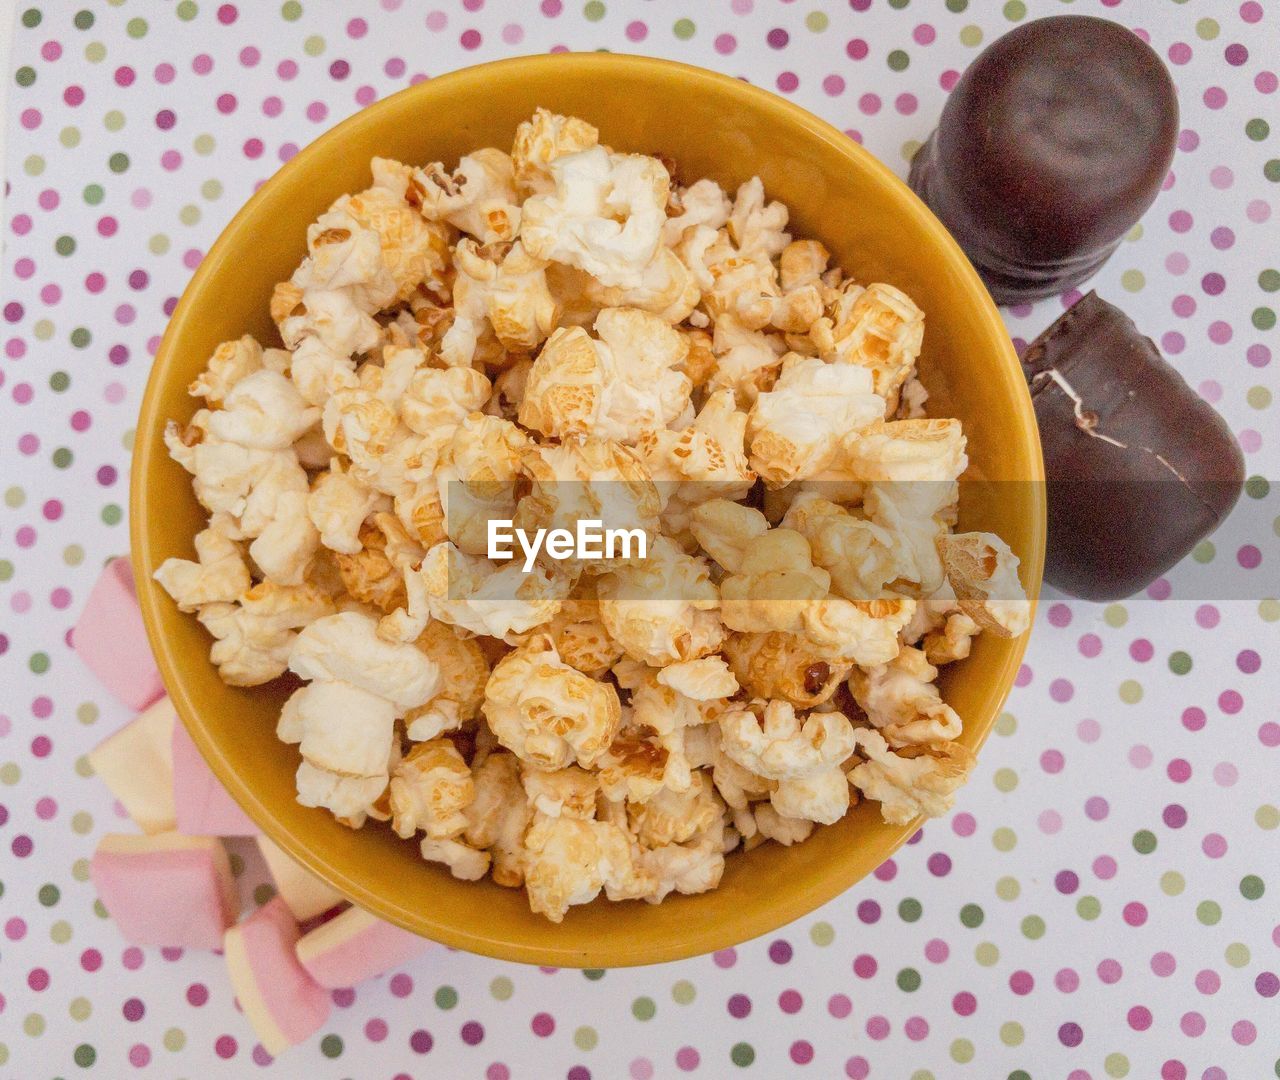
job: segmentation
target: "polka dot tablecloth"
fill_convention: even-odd
[[[0,428],[0,1076],[74,1076],[528,1078],[768,1077],[1253,1080],[1280,1074],[1280,692],[1275,507],[1260,515],[1280,438],[1275,382],[1280,132],[1276,131],[1280,11],[1271,1],[1177,3],[1172,0],[794,0],[540,0],[285,1],[17,0],[9,87]],[[1135,27],[1167,61],[1180,89],[1184,128],[1167,190],[1094,283],[1134,317],[1239,435],[1251,477],[1240,530],[1200,546],[1189,563],[1130,602],[1099,607],[1048,593],[1018,685],[957,807],[841,899],[764,939],[680,964],[612,972],[528,969],[438,948],[412,967],[334,996],[335,1008],[321,1035],[272,1063],[237,1011],[219,956],[128,948],[95,900],[86,862],[102,832],[128,827],[83,755],[126,718],[70,653],[66,635],[105,558],[126,551],[126,480],[134,419],[152,353],[186,279],[231,213],[279,163],[344,116],[411,83],[471,63],[516,53],[604,48],[654,53],[740,75],[808,106],[902,172],[978,48],[1025,19],[1069,11],[1101,14]],[[1057,299],[1007,313],[1012,335],[1027,341],[1063,308]],[[255,857],[235,845],[247,904],[270,895]],[[1214,570],[1225,566],[1236,585],[1214,593]]]

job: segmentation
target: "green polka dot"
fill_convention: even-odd
[[[925,1069],[920,1069],[912,1073],[909,1080],[937,1080],[933,1073]]]
[[[996,733],[1006,737],[1011,736],[1016,732],[1018,724],[1014,715],[1007,712],[1002,712],[998,717],[994,726]]]
[[[1120,685],[1118,691],[1121,701],[1127,704],[1135,704],[1142,700],[1143,692],[1141,685],[1136,680],[1124,680]]]
[[[909,163],[914,159],[923,145],[919,140],[911,139],[902,144],[900,152],[903,160]]]
[[[1104,1068],[1108,1076],[1116,1080],[1121,1080],[1128,1075],[1130,1068],[1129,1059],[1122,1053],[1114,1052],[1107,1055],[1104,1061]]]
[[[32,672],[36,674],[43,674],[49,670],[50,666],[50,659],[47,653],[41,652],[34,652],[29,659],[29,667]]]
[[[1005,793],[1012,792],[1018,785],[1018,775],[1013,769],[1006,767],[1002,767],[996,771],[993,777],[993,782],[998,791]]]
[[[1143,227],[1140,222],[1133,226],[1125,236],[1126,242],[1135,242],[1141,239],[1144,234]]]
[[[1272,269],[1269,268],[1262,271],[1259,275],[1258,281],[1261,288],[1267,292],[1275,292],[1280,291],[1280,270]]]
[[[1076,905],[1076,910],[1079,917],[1087,921],[1092,921],[1098,918],[1101,912],[1101,904],[1097,897],[1088,895],[1080,897]]]
[[[1224,958],[1229,965],[1236,968],[1242,968],[1250,962],[1251,954],[1247,946],[1239,942],[1233,942],[1227,946],[1224,952]]]
[[[185,21],[189,21],[195,18],[198,12],[198,6],[191,0],[183,0],[176,7],[175,12],[179,19]]]
[[[446,1010],[454,1008],[458,1001],[458,994],[455,988],[446,985],[440,987],[435,991],[434,998],[435,1003],[438,1008]]]
[[[1025,1070],[1017,1069],[1010,1073],[1006,1079],[1007,1080],[1032,1080],[1031,1076]],[[1073,0],[1063,0],[1063,2],[1069,3]]]
[[[179,219],[181,223],[188,226],[192,226],[198,223],[201,218],[201,212],[199,208],[192,204],[187,204],[182,207],[179,212]]]
[[[964,12],[968,6],[968,0],[946,0],[946,7],[949,12],[958,14]]]
[[[79,705],[76,710],[76,717],[83,724],[88,725],[94,723],[98,718],[100,713],[97,705],[91,702],[84,702]]]
[[[21,779],[21,771],[18,765],[12,762],[7,762],[0,766],[0,782],[8,786],[13,786]]]
[[[71,817],[71,829],[78,834],[83,835],[89,832],[93,827],[93,820],[92,815],[85,811],[79,811]]]
[[[209,179],[204,182],[201,187],[201,193],[203,197],[211,201],[219,198],[223,192],[223,186],[217,179]]]
[[[995,830],[992,837],[993,846],[999,851],[1006,852],[1013,850],[1017,843],[1016,833],[1011,828],[1005,827],[1000,827]]]
[[[1248,900],[1256,900],[1262,897],[1265,891],[1265,885],[1262,879],[1256,875],[1250,874],[1241,879],[1239,887],[1242,896]]]
[[[599,21],[604,17],[606,9],[604,4],[598,0],[590,0],[585,5],[583,9],[584,17],[590,21]]]
[[[294,0],[288,0],[281,6],[281,14],[284,19],[288,21],[295,21],[299,19],[303,12],[302,5]]]
[[[497,976],[491,981],[489,989],[492,996],[495,1000],[502,1001],[510,1000],[514,992],[514,985],[511,979],[505,976]]]
[[[53,452],[51,459],[54,466],[60,469],[64,469],[68,467],[72,464],[74,457],[72,453],[68,448],[60,447]]]
[[[1216,925],[1221,919],[1222,914],[1220,905],[1216,902],[1211,900],[1206,900],[1197,905],[1196,916],[1198,921],[1207,926]]]
[[[83,31],[89,29],[94,25],[95,17],[91,11],[87,10],[81,10],[74,15],[73,23],[76,28]]]
[[[1266,307],[1258,307],[1252,312],[1251,320],[1255,328],[1264,331],[1268,331],[1274,328],[1276,324],[1276,314],[1274,310]]]
[[[121,445],[126,452],[132,452],[136,435],[136,429],[130,428],[123,433],[121,437]]]
[[[17,84],[22,87],[28,87],[34,84],[36,80],[36,73],[34,69],[28,66],[24,66],[17,69],[14,77]]]
[[[84,778],[88,778],[94,775],[94,771],[87,755],[79,755],[74,764],[75,773]]]
[[[1044,935],[1047,928],[1043,918],[1037,915],[1028,915],[1021,922],[1021,932],[1028,940],[1040,940]]]
[[[806,28],[813,32],[819,33],[824,31],[828,28],[829,22],[828,16],[824,12],[818,11],[813,11],[806,16],[805,22]]]
[[[23,167],[26,174],[33,177],[41,175],[45,168],[45,162],[42,156],[36,155],[29,155],[24,161]]]
[[[37,8],[30,8],[22,13],[21,20],[22,24],[25,28],[32,29],[38,26],[42,20],[42,14]]]
[[[601,969],[583,969],[582,973],[584,977],[590,981],[599,981],[605,976],[605,970]]]
[[[595,1029],[589,1026],[581,1026],[575,1030],[573,1037],[574,1044],[579,1050],[588,1051],[594,1049],[598,1042],[598,1035]]]
[[[1270,482],[1264,477],[1255,475],[1248,478],[1245,483],[1245,492],[1248,497],[1259,500],[1266,498],[1270,491]]]
[[[321,1039],[320,1046],[322,1054],[328,1058],[337,1058],[342,1054],[343,1048],[343,1043],[341,1038],[335,1034],[328,1034]]]
[[[261,883],[255,887],[253,894],[253,898],[256,905],[261,906],[269,902],[275,894],[275,888],[269,883]]]
[[[77,544],[71,544],[64,549],[63,556],[63,560],[66,565],[74,567],[79,565],[83,562],[84,556],[83,548]]]
[[[126,120],[124,114],[117,110],[111,110],[104,115],[104,127],[110,132],[116,132],[120,130],[125,126]]]
[[[1253,141],[1258,142],[1265,140],[1270,134],[1270,126],[1267,121],[1261,118],[1253,118],[1246,123],[1245,130],[1246,134],[1249,139]]]
[[[96,1060],[96,1052],[92,1046],[86,1043],[77,1046],[73,1054],[73,1058],[76,1064],[82,1068],[88,1068],[93,1066]]]
[[[672,986],[671,993],[672,998],[677,1004],[684,1005],[692,1003],[696,996],[696,991],[692,983],[686,980],[679,980]]]
[[[1171,870],[1163,873],[1160,879],[1160,885],[1162,892],[1169,896],[1178,896],[1185,890],[1185,880],[1182,874],[1176,871]]]
[[[914,992],[921,986],[921,978],[920,974],[916,969],[908,967],[899,971],[896,978],[896,983],[899,989],[905,992]]]
[[[895,10],[902,10],[909,6],[910,0],[888,0],[888,3],[891,8]]]
[[[122,520],[123,514],[122,508],[114,504],[108,504],[102,508],[100,516],[103,523],[109,526],[117,525]]]
[[[193,142],[193,148],[196,153],[203,156],[208,156],[213,152],[216,146],[216,142],[212,135],[203,133],[196,136]]]
[[[1117,604],[1110,604],[1104,611],[1104,620],[1110,628],[1120,628],[1127,624],[1128,618],[1128,614],[1127,610],[1123,605]]]
[[[963,926],[972,929],[981,926],[985,918],[985,914],[982,908],[976,904],[970,903],[964,905],[960,910],[959,918]]]
[[[165,1048],[171,1052],[179,1052],[186,1046],[186,1037],[184,1032],[178,1028],[174,1027],[166,1030],[162,1038],[162,1042]]]
[[[830,945],[835,939],[835,931],[831,924],[826,922],[818,922],[813,925],[810,930],[810,938],[813,943],[818,946],[823,947]]]
[[[128,155],[122,152],[116,152],[109,157],[108,162],[108,166],[113,173],[124,173],[129,167],[130,163]]]
[[[151,237],[148,242],[148,249],[152,254],[161,255],[167,253],[170,247],[170,242],[168,237],[163,234],[156,234]]]
[[[1214,39],[1219,35],[1220,29],[1219,25],[1213,18],[1203,18],[1198,20],[1195,27],[1197,35],[1203,40],[1209,41]]]
[[[78,128],[74,126],[67,126],[60,130],[59,135],[59,141],[61,145],[69,149],[79,145],[81,138],[81,134]]]
[[[320,55],[324,52],[325,46],[325,41],[323,37],[319,35],[310,35],[305,40],[303,44],[303,50],[308,56],[315,57]]]
[[[140,39],[146,36],[148,25],[145,19],[141,18],[134,18],[127,21],[125,29],[129,37],[136,39]]]
[[[92,42],[87,44],[84,53],[86,60],[92,63],[100,63],[106,56],[106,47],[100,42]]]
[[[754,1063],[755,1057],[755,1052],[753,1048],[749,1043],[741,1042],[734,1045],[730,1051],[730,1059],[732,1063],[740,1067],[747,1067]]]
[[[973,1059],[975,1052],[973,1043],[965,1038],[957,1038],[950,1044],[950,1053],[951,1059],[960,1064],[966,1064]]]
[[[93,901],[92,909],[96,917],[104,921],[110,918],[109,914],[100,899]]]
[[[41,886],[37,894],[38,901],[42,906],[49,907],[56,905],[60,897],[60,891],[56,885],[50,883]]]
[[[30,1013],[23,1019],[23,1029],[26,1034],[32,1037],[38,1037],[43,1034],[45,1027],[45,1021],[43,1016],[38,1013]]]
[[[70,343],[77,348],[86,348],[91,341],[91,335],[89,330],[83,327],[74,328],[69,336]]]
[[[1019,21],[1025,17],[1027,10],[1025,4],[1018,0],[1010,0],[1004,6],[1003,13],[1006,18],[1011,21]]]
[[[689,40],[694,36],[696,28],[695,24],[692,20],[685,18],[681,18],[674,23],[673,28],[673,34],[680,40]]]
[[[644,1021],[652,1019],[656,1013],[656,1005],[652,998],[644,995],[633,1000],[631,1007],[632,1014],[637,1020]]]
[[[1272,401],[1272,395],[1270,390],[1264,386],[1254,386],[1249,389],[1246,394],[1246,401],[1252,408],[1261,410],[1269,407]]]
[[[997,963],[1000,955],[998,947],[993,942],[981,942],[975,949],[974,953],[976,962],[980,965],[986,967],[991,967]]]
[[[1127,291],[1134,293],[1141,291],[1145,285],[1145,277],[1141,271],[1134,269],[1130,269],[1123,272],[1121,276],[1121,285]]]
[[[1015,1021],[1008,1021],[1001,1025],[999,1032],[999,1037],[1004,1045],[1014,1047],[1021,1045],[1025,1037],[1024,1029],[1021,1024]]]
[[[26,500],[25,491],[21,488],[13,485],[4,492],[4,501],[6,506],[12,509],[17,509],[24,505]]]
[[[998,898],[1005,901],[1012,901],[1017,899],[1021,890],[1019,882],[1014,878],[1007,875],[998,879],[995,885],[995,891]]]
[[[904,50],[898,49],[890,51],[885,60],[892,71],[899,72],[906,70],[910,62],[910,58]]]
[[[78,997],[69,1002],[68,1011],[72,1019],[81,1022],[88,1019],[92,1012],[92,1007],[90,1001],[83,997]]]
[[[13,565],[11,561],[7,560],[0,560],[0,583],[9,581],[13,575]]]
[[[51,338],[54,332],[54,324],[47,319],[41,319],[32,327],[37,338],[41,340],[47,340]]]
[[[962,44],[968,47],[976,47],[983,41],[983,32],[977,25],[968,25],[960,30],[959,38]]]
[[[1271,831],[1280,827],[1280,809],[1270,804],[1264,804],[1258,808],[1255,814],[1255,823],[1264,830]]]
[[[1212,562],[1216,555],[1216,549],[1212,542],[1205,540],[1196,545],[1190,556],[1198,563],[1205,564]]]
[[[1135,833],[1132,839],[1132,845],[1137,852],[1144,855],[1149,854],[1156,850],[1157,844],[1157,837],[1149,830],[1143,829]]]
[[[919,900],[914,898],[905,898],[898,904],[898,915],[904,922],[913,923],[921,917],[922,913],[922,906]]]

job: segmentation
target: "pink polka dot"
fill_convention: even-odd
[[[869,1037],[878,1041],[885,1039],[890,1034],[890,1025],[888,1020],[884,1016],[876,1015],[869,1018],[866,1023],[865,1028]]]
[[[1198,393],[1207,401],[1211,403],[1216,403],[1222,397],[1222,386],[1215,380],[1205,380],[1198,387]]]
[[[1213,110],[1220,110],[1227,104],[1227,96],[1226,92],[1223,88],[1216,86],[1212,86],[1205,90],[1202,99],[1206,107]]]
[[[1192,58],[1192,51],[1189,45],[1178,41],[1169,47],[1167,54],[1171,62],[1178,65],[1186,64]]]
[[[799,80],[795,73],[788,71],[784,71],[777,76],[776,85],[779,90],[785,93],[793,92],[799,86]]]
[[[1213,769],[1213,778],[1218,785],[1224,787],[1230,787],[1235,785],[1239,778],[1238,768],[1230,762],[1220,762]]]
[[[837,96],[843,93],[846,87],[845,80],[839,75],[833,74],[825,77],[822,82],[822,86],[825,93],[830,96]]]
[[[1246,215],[1250,221],[1256,224],[1262,224],[1269,220],[1271,213],[1271,208],[1270,204],[1262,200],[1251,200],[1246,208]]]
[[[1203,853],[1210,858],[1217,859],[1225,855],[1228,849],[1227,840],[1221,835],[1214,832],[1205,836],[1201,845]]]
[[[692,1071],[697,1068],[700,1062],[700,1055],[696,1049],[690,1046],[686,1046],[678,1049],[675,1055],[675,1060],[677,1067],[684,1071]]]
[[[961,812],[953,816],[952,821],[952,827],[953,831],[957,836],[966,837],[972,836],[976,829],[976,822],[972,814],[965,812]]]
[[[1184,1034],[1192,1038],[1199,1037],[1205,1031],[1206,1025],[1205,1019],[1200,1013],[1193,1011],[1188,1011],[1180,1018],[1179,1025]]]
[[[881,107],[881,101],[877,94],[867,93],[860,97],[858,103],[859,109],[865,114],[874,115],[880,111]]]
[[[1040,761],[1041,766],[1044,771],[1052,775],[1061,772],[1065,763],[1064,755],[1058,750],[1054,749],[1048,749],[1041,754]]]
[[[1180,719],[1184,727],[1190,731],[1199,731],[1205,726],[1206,716],[1203,710],[1198,707],[1192,706],[1185,708]]]
[[[639,20],[634,20],[625,27],[625,33],[628,40],[635,42],[643,41],[648,36],[648,29],[647,24]]]
[[[1092,864],[1092,871],[1100,880],[1108,880],[1113,879],[1118,869],[1115,859],[1106,855],[1096,857]]]
[[[1086,743],[1094,743],[1101,737],[1101,726],[1097,720],[1091,718],[1087,718],[1080,721],[1077,726],[1077,735],[1080,740]]]
[[[1062,824],[1062,819],[1060,814],[1056,810],[1048,809],[1040,814],[1037,820],[1038,826],[1042,832],[1048,835],[1053,835],[1060,831]]]
[[[1197,990],[1204,995],[1213,995],[1220,989],[1221,983],[1220,975],[1213,971],[1206,968],[1197,973],[1194,980]]]
[[[207,54],[197,54],[192,61],[192,68],[195,73],[199,75],[206,75],[213,70],[214,63],[212,57]]]
[[[1153,954],[1150,963],[1151,969],[1158,977],[1167,977],[1173,974],[1176,969],[1176,959],[1172,954],[1166,951],[1161,951]]]
[[[927,1022],[923,1017],[917,1016],[912,1016],[905,1021],[904,1026],[904,1031],[908,1038],[914,1041],[920,1041],[926,1038],[929,1032],[929,1026]]]
[[[1148,916],[1147,908],[1140,902],[1134,901],[1124,905],[1122,912],[1123,918],[1126,924],[1133,927],[1139,927],[1146,923]]]
[[[1152,1015],[1149,1009],[1141,1005],[1131,1007],[1127,1014],[1127,1020],[1132,1030],[1143,1031],[1149,1029],[1152,1023]]]
[[[1218,701],[1218,705],[1221,711],[1229,715],[1238,714],[1243,707],[1243,698],[1239,693],[1233,690],[1225,690],[1219,696]]]
[[[837,1019],[845,1019],[852,1013],[852,1004],[850,1000],[846,995],[838,993],[831,996],[828,1002],[827,1008],[830,1015]]]
[[[1057,989],[1064,993],[1073,993],[1079,988],[1079,976],[1072,968],[1063,968],[1056,973],[1054,977],[1054,983]]]
[[[732,968],[737,963],[737,957],[736,950],[732,948],[719,950],[713,954],[713,961],[717,967],[724,969]]]
[[[1239,1020],[1232,1027],[1231,1032],[1232,1038],[1238,1045],[1251,1045],[1257,1037],[1257,1032],[1253,1023],[1247,1020]]]
[[[239,59],[242,66],[253,68],[260,62],[261,54],[259,50],[255,47],[250,45],[243,48],[239,54]]]
[[[943,963],[949,958],[949,947],[946,942],[940,939],[934,938],[925,944],[924,954],[926,959],[933,963]]]
[[[1107,800],[1100,796],[1092,796],[1085,801],[1084,808],[1086,816],[1094,821],[1099,821],[1105,819],[1109,813],[1109,804]]]
[[[1087,658],[1095,658],[1102,652],[1102,642],[1098,635],[1091,633],[1086,633],[1079,638],[1078,649],[1081,654]]]
[[[1272,748],[1280,745],[1280,724],[1269,721],[1261,725],[1258,732],[1258,737],[1264,746]]]
[[[926,46],[933,43],[936,38],[936,32],[933,26],[926,24],[921,24],[913,29],[912,36],[916,43],[923,46]]]
[[[1137,744],[1130,749],[1128,756],[1128,760],[1133,767],[1140,769],[1144,769],[1150,766],[1153,759],[1153,755],[1151,749],[1147,746],[1143,744]]]
[[[459,39],[462,47],[468,50],[473,50],[479,47],[482,42],[482,37],[478,30],[472,29],[468,29],[461,34]]]
[[[636,1058],[629,1064],[629,1074],[632,1080],[652,1080],[654,1073],[652,1062],[646,1058]]]
[[[306,113],[307,117],[314,122],[321,122],[328,116],[328,108],[323,102],[317,101],[313,101],[307,106]]]
[[[918,100],[914,94],[908,93],[899,94],[895,99],[895,108],[898,113],[905,116],[913,115],[918,110]]]
[[[723,33],[716,36],[713,43],[716,52],[722,55],[727,55],[733,53],[737,46],[737,41],[734,35],[727,33]]]
[[[157,83],[162,85],[166,85],[172,82],[176,76],[176,71],[172,64],[166,63],[157,64],[154,70],[153,75]]]
[[[1166,770],[1167,775],[1169,779],[1176,783],[1184,783],[1192,776],[1192,768],[1190,764],[1187,760],[1180,758],[1174,758],[1168,764]]]

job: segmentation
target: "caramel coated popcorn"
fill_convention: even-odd
[[[1030,622],[1015,555],[996,535],[954,531],[966,440],[958,420],[928,417],[917,369],[925,314],[896,287],[849,278],[817,239],[792,236],[788,211],[754,177],[730,193],[710,178],[677,184],[662,157],[613,150],[588,122],[538,109],[505,148],[478,148],[455,164],[373,160],[369,188],[340,198],[307,230],[307,257],[266,299],[283,348],[247,336],[220,344],[189,389],[199,407],[186,423],[170,422],[164,438],[209,516],[189,559],[168,558],[154,576],[212,635],[211,660],[229,685],[258,686],[290,672],[303,681],[282,707],[276,734],[298,748],[297,799],[353,828],[380,821],[456,877],[526,890],[532,910],[555,922],[596,897],[650,901],[715,888],[734,849],[801,842],[866,797],[895,825],[947,812],[974,759],[960,741],[965,723],[937,690],[938,666],[965,659],[977,635],[1018,636]],[[640,546],[561,557],[549,542],[523,556],[493,550],[492,523],[547,536],[590,518],[627,529]]]

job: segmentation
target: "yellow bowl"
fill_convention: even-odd
[[[205,522],[185,472],[167,456],[161,437],[166,419],[186,420],[195,408],[185,389],[219,342],[250,331],[266,343],[276,340],[266,307],[274,283],[288,278],[305,253],[305,228],[339,194],[364,189],[375,154],[415,163],[451,161],[480,146],[509,147],[517,124],[539,106],[588,119],[614,148],[669,155],[685,179],[712,177],[728,188],[759,174],[769,195],[790,207],[793,232],[822,240],[839,264],[860,281],[888,281],[909,293],[928,316],[921,370],[933,414],[964,421],[973,478],[1011,483],[969,485],[961,495],[961,527],[997,531],[1021,558],[1023,581],[1033,598],[1039,591],[1044,547],[1043,473],[1035,419],[1010,339],[978,277],[938,221],[891,172],[845,135],[798,107],[738,80],[672,62],[601,53],[504,60],[433,79],[377,103],[338,126],[292,159],[238,213],[203,260],[172,317],[150,375],[137,430],[131,493],[132,558],[146,627],[176,709],[218,777],[264,832],[309,869],[372,913],[450,946],[515,961],[560,966],[604,967],[669,961],[710,951],[766,933],[835,897],[886,859],[915,829],[882,825],[877,804],[865,804],[792,849],[770,844],[729,858],[720,888],[694,897],[673,896],[660,905],[598,902],[573,910],[558,927],[530,913],[522,891],[454,880],[382,826],[348,831],[325,811],[300,807],[294,799],[295,748],[278,742],[273,731],[282,695],[271,690],[225,687],[208,659],[209,638],[192,616],[181,614],[150,575],[169,556],[190,557],[192,537]],[[963,742],[974,750],[983,742],[1018,670],[1025,642],[982,637],[969,658],[945,672],[945,694],[966,722]]]

